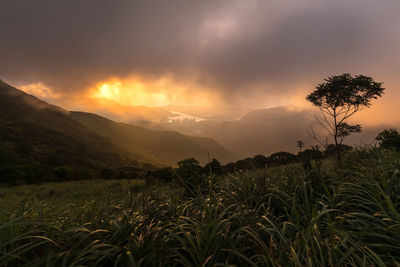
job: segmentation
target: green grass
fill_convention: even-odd
[[[226,266],[230,265],[243,266],[400,266],[400,156],[395,152],[371,148],[364,148],[346,155],[342,170],[336,170],[334,161],[327,161],[318,169],[316,165],[311,172],[305,172],[300,164],[291,165],[219,177],[215,177],[192,197],[187,197],[178,181],[167,184],[145,185],[144,181],[104,181],[98,180],[0,188],[0,266],[114,266]]]
[[[145,180],[132,180],[130,181],[125,179],[117,180],[103,180],[100,179],[96,180],[70,181],[66,182],[25,185],[10,187],[0,187],[0,200],[10,200],[12,197],[16,201],[32,198],[43,201],[61,202],[82,201],[95,199],[103,197],[110,197],[119,199],[126,194],[120,194],[128,192],[130,186],[139,191],[145,186]]]

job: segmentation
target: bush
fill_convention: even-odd
[[[152,176],[156,179],[163,180],[161,181],[169,182],[173,180],[175,174],[174,173],[173,169],[171,167],[167,167],[165,168],[161,168],[152,172]]]
[[[183,182],[186,190],[187,195],[193,195],[199,188],[199,187],[203,185],[205,181],[204,177],[202,175],[202,168],[197,160],[193,158],[189,158],[178,162],[178,167],[176,171],[177,173],[178,179]]]
[[[139,175],[139,169],[138,169],[134,167],[124,167],[119,169],[119,173],[117,177],[119,179],[136,179]]]
[[[380,132],[376,138],[376,139],[381,147],[389,149],[395,149],[396,151],[400,151],[400,135],[396,129],[385,129],[384,131]]]
[[[104,169],[102,169],[99,174],[99,178],[104,179],[109,179],[113,177],[114,175],[114,171],[112,169],[106,168]]]
[[[54,175],[56,179],[56,180],[61,181],[67,181],[72,180],[73,176],[73,172],[71,168],[67,166],[60,166],[62,167],[58,167],[54,168]]]
[[[95,178],[95,174],[93,170],[87,169],[76,169],[75,171],[74,169],[73,178],[75,180],[90,180]]]
[[[0,183],[12,185],[16,185],[25,183],[25,180],[26,174],[23,167],[19,166],[4,166],[0,167]]]
[[[204,169],[204,173],[208,174],[209,175],[221,175],[222,173],[222,169],[221,164],[218,160],[214,159],[212,159],[212,161],[206,164],[203,169]]]

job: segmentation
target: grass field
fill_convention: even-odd
[[[188,195],[186,187],[179,179],[169,183],[158,182],[148,185],[142,180],[94,180],[0,188],[0,266],[188,266],[400,266],[400,156],[396,152],[372,148],[366,148],[346,154],[341,170],[336,169],[334,161],[326,161],[320,166],[304,170],[301,164],[290,165],[217,177],[206,177],[207,181],[196,191]]]

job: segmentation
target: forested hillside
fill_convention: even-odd
[[[225,163],[237,159],[235,155],[220,145],[215,141],[209,138],[186,136],[174,131],[155,131],[123,123],[117,123],[95,114],[80,112],[71,112],[69,115],[97,133],[109,138],[117,145],[131,152],[150,157],[164,165],[175,165],[177,161],[187,158],[194,157],[204,164],[208,162],[209,156],[215,158]]]

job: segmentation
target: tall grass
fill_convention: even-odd
[[[243,266],[400,266],[400,156],[394,152],[372,148],[364,148],[347,154],[340,172],[328,161],[323,167],[305,171],[299,164],[220,177],[212,177],[213,182],[196,191],[193,197],[187,197],[177,183],[134,187],[126,182],[108,182],[103,187],[99,186],[83,204],[80,195],[76,199],[66,192],[56,197],[47,195],[43,189],[42,195],[34,193],[29,197],[21,196],[17,206],[4,204],[11,198],[10,191],[18,192],[18,188],[0,190],[1,201],[0,250],[0,266],[96,266],[226,266],[230,265]],[[57,186],[53,185],[46,191],[57,190]]]

